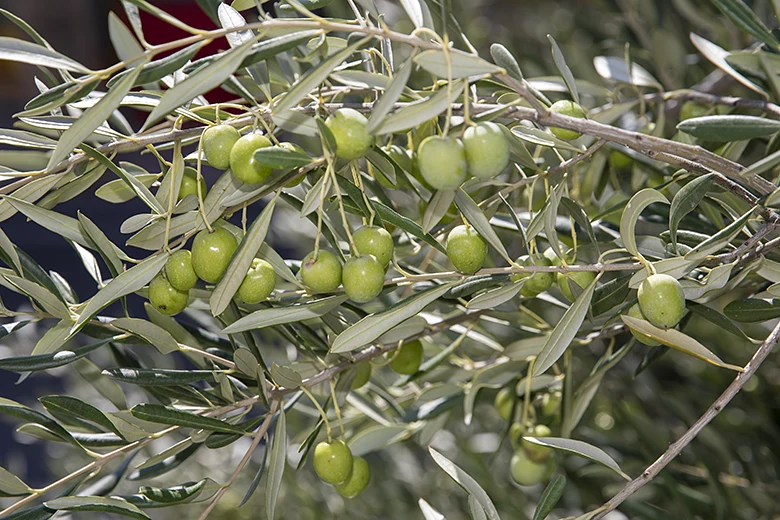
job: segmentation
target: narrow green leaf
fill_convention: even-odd
[[[335,340],[331,348],[331,353],[340,353],[349,352],[373,342],[383,334],[397,325],[418,314],[430,304],[436,300],[459,282],[455,282],[429,289],[400,302],[381,312],[367,316],[342,332]]]
[[[533,377],[540,376],[550,368],[563,354],[569,346],[576,335],[586,316],[597,283],[595,279],[580,295],[564,314],[548,338],[534,365]]]
[[[34,43],[9,37],[0,37],[0,60],[6,60],[19,62],[27,64],[53,68],[82,73],[90,73],[89,69],[77,62],[53,50]]]
[[[452,102],[460,96],[464,87],[464,83],[460,81],[453,84],[451,94],[447,88],[441,89],[427,98],[410,104],[386,117],[373,129],[373,134],[385,134],[406,131],[442,114]]]
[[[277,169],[299,168],[310,164],[312,160],[309,156],[304,153],[299,152],[277,146],[258,149],[254,154],[255,162],[261,165]]]
[[[266,511],[269,520],[274,520],[278,496],[286,463],[287,442],[286,421],[286,415],[284,410],[280,410],[273,437],[266,484],[266,493],[265,497]]]
[[[497,510],[488,495],[476,481],[458,466],[431,447],[427,448],[435,462],[461,487],[471,496],[473,496],[484,510],[489,520],[500,520]]]
[[[139,490],[142,495],[153,501],[165,504],[179,504],[194,498],[202,491],[209,479],[205,479],[198,482],[184,484],[170,488],[161,488],[146,486],[142,486]]]
[[[103,374],[117,381],[144,386],[171,386],[186,385],[205,380],[209,380],[213,379],[213,372],[206,370],[178,370],[117,368],[102,371]]]
[[[44,502],[44,506],[50,509],[60,511],[87,512],[99,512],[119,515],[141,520],[151,520],[149,516],[135,506],[119,498],[111,498],[95,496],[67,496]]]
[[[183,81],[165,93],[144,124],[144,130],[156,123],[173,110],[199,96],[219,86],[231,76],[238,68],[243,60],[252,50],[252,41],[227,52],[213,62],[210,66],[199,69]]]
[[[377,128],[382,123],[386,116],[392,109],[406,87],[409,78],[413,68],[413,56],[405,61],[395,72],[392,81],[387,87],[384,94],[374,105],[366,127],[369,132],[374,133]]]
[[[693,302],[686,302],[688,310],[736,336],[751,341],[755,341],[750,338],[729,318],[723,314],[707,306]],[[780,310],[779,312],[778,316],[780,316]]]
[[[730,302],[724,309],[725,316],[738,322],[747,323],[754,323],[768,321],[780,317],[780,300],[767,300],[756,298],[748,298],[746,299],[740,299]]]
[[[169,353],[178,351],[178,343],[168,331],[149,321],[133,318],[121,318],[111,321],[111,326],[139,337],[155,347],[164,355]]]
[[[18,477],[4,468],[0,466],[0,493],[6,496],[15,496],[26,495],[32,492],[32,489]]]
[[[571,70],[567,64],[564,56],[559,46],[552,35],[548,34],[547,37],[551,45],[553,58],[556,66],[560,72],[566,84],[570,94],[575,103],[580,103],[577,85]]]
[[[439,242],[429,233],[425,233],[421,227],[414,221],[400,214],[390,207],[377,201],[372,201],[374,208],[384,222],[395,225],[419,239],[423,241],[445,254],[446,250],[443,245]]]
[[[730,19],[739,27],[759,40],[764,42],[768,46],[776,51],[780,50],[780,43],[770,31],[760,18],[741,0],[712,0],[716,7]]]
[[[729,243],[740,234],[750,218],[753,214],[755,208],[750,208],[746,213],[711,237],[698,245],[685,255],[685,259],[695,264],[708,256],[717,252]]]
[[[271,326],[302,321],[317,318],[330,312],[346,301],[346,296],[339,295],[320,299],[305,303],[286,307],[278,307],[258,310],[234,322],[223,330],[223,334],[230,334],[263,328]]]
[[[744,86],[760,94],[768,99],[768,95],[763,89],[733,68],[726,59],[729,53],[722,48],[693,32],[690,35],[690,40],[703,56],[720,69],[735,79]]]
[[[122,273],[112,280],[88,301],[86,305],[81,311],[72,329],[75,332],[97,313],[110,303],[139,290],[148,284],[160,271],[164,267],[169,255],[165,253],[161,253],[145,260]]]
[[[524,436],[523,439],[536,444],[549,447],[583,457],[600,464],[614,471],[626,480],[631,480],[629,476],[622,471],[619,466],[607,453],[600,449],[585,442],[571,439],[548,437],[528,437]]]
[[[418,504],[423,515],[426,520],[446,520],[444,516],[436,510],[426,501],[422,498],[418,499]]]
[[[324,81],[336,67],[355,52],[359,48],[369,41],[371,38],[363,38],[323,61],[300,78],[274,106],[274,114],[282,114],[293,108],[306,97]]]
[[[134,86],[144,85],[158,81],[170,74],[181,69],[195,56],[203,44],[199,42],[180,50],[173,54],[143,65],[139,74],[135,81]],[[133,72],[129,70],[121,73],[115,76],[108,81],[107,86],[110,88]]]
[[[0,398],[0,413],[8,415],[22,420],[28,422],[41,425],[63,440],[72,444],[77,447],[82,448],[69,432],[62,427],[61,425],[44,414],[9,399]]]
[[[621,318],[628,327],[635,331],[648,336],[662,344],[698,358],[719,367],[742,372],[741,367],[725,363],[718,357],[697,341],[689,336],[675,329],[662,329],[654,326],[647,321],[635,318],[625,315],[621,315]]]
[[[714,182],[713,174],[706,174],[708,175],[696,178],[680,189],[674,197],[671,204],[669,217],[670,235],[673,247],[677,250],[677,232],[679,224],[683,218],[695,208],[711,188]]]
[[[476,203],[461,187],[456,190],[455,200],[456,204],[467,220],[486,241],[506,260],[511,263],[508,253],[500,239],[490,224],[489,220]]]
[[[106,263],[113,276],[118,276],[123,270],[123,264],[116,250],[118,249],[108,238],[99,227],[92,222],[89,218],[79,211],[78,216],[79,223],[85,236],[91,241],[93,246],[99,253]]]
[[[245,277],[265,238],[271,222],[276,201],[275,197],[263,210],[247,231],[246,235],[239,246],[223,276],[214,290],[209,301],[212,314],[217,317],[227,308]]]
[[[158,214],[164,214],[168,212],[143,183],[137,178],[116,165],[104,155],[97,150],[87,145],[82,146],[85,153],[96,160],[120,177],[137,196],[141,200],[154,212]]]
[[[639,256],[636,239],[635,232],[636,223],[642,211],[651,204],[660,202],[669,204],[668,199],[657,190],[650,188],[645,188],[634,195],[625,207],[621,217],[620,226],[621,239],[625,248],[635,257]]]
[[[6,280],[18,288],[24,293],[39,303],[45,311],[60,319],[71,319],[69,310],[61,300],[44,287],[38,284],[20,277],[9,275],[2,275]]]
[[[72,150],[78,146],[94,132],[98,127],[104,123],[119,106],[125,96],[133,86],[135,80],[140,72],[140,67],[135,67],[134,72],[117,84],[96,104],[85,111],[59,139],[56,149],[48,161],[47,169],[52,169],[70,154]]]
[[[133,416],[146,421],[173,426],[178,426],[189,428],[226,433],[242,434],[245,433],[241,428],[220,420],[173,408],[152,404],[138,404],[130,410]]]
[[[450,79],[456,79],[495,73],[500,71],[499,67],[475,55],[448,52],[449,56],[449,62],[443,50],[427,50],[414,57],[414,62],[429,72],[441,78]]]
[[[180,452],[152,466],[137,470],[130,474],[126,479],[131,481],[140,480],[144,480],[154,478],[174,470],[194,454],[203,445],[198,443],[194,443],[189,439],[186,440],[191,444]]]
[[[66,365],[71,363],[85,356],[115,339],[110,338],[98,342],[83,346],[70,350],[65,350],[52,354],[42,354],[27,356],[15,357],[11,357],[0,359],[0,369],[22,373],[35,371],[46,370]],[[69,329],[69,320],[61,327],[64,329]]]
[[[523,279],[518,282],[510,283],[488,291],[470,300],[467,305],[467,309],[492,309],[514,298],[520,291],[526,279]]]
[[[452,190],[436,190],[427,205],[422,222],[422,230],[427,233],[436,226],[449,210],[455,198],[456,191]]]
[[[76,398],[68,396],[51,395],[39,398],[39,400],[49,413],[56,417],[61,414],[74,416],[96,424],[106,430],[114,433],[123,438],[122,434],[113,423],[102,411],[88,403]]]
[[[532,520],[545,520],[555,507],[562,496],[566,486],[566,478],[562,475],[555,475],[545,489],[536,507]]]
[[[507,48],[503,45],[498,43],[491,44],[490,51],[491,55],[495,63],[499,66],[505,69],[508,75],[519,81],[524,81],[524,78],[520,68],[515,58]]]
[[[58,176],[52,175],[37,179],[14,191],[11,196],[4,197],[0,202],[0,222],[4,221],[12,217],[18,211],[17,207],[12,204],[12,200],[21,200],[31,205],[49,192],[60,180]]]
[[[678,124],[677,129],[700,139],[721,142],[753,139],[774,134],[780,130],[780,121],[772,119],[742,115],[715,115],[687,119]]]

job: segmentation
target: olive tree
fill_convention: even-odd
[[[389,22],[373,0],[197,1],[222,28],[207,31],[190,26],[145,0],[124,0],[127,26],[113,13],[108,24],[120,63],[95,71],[55,50],[26,22],[2,10],[29,38],[0,37],[0,58],[36,65],[39,94],[17,110],[15,129],[0,129],[0,144],[33,152],[0,160],[0,220],[52,231],[74,247],[95,284],[92,296],[81,302],[65,275],[47,271],[0,230],[0,287],[30,299],[28,308],[10,309],[0,302],[1,336],[14,354],[0,360],[32,392],[42,370],[82,376],[76,390],[23,403],[2,398],[0,411],[34,442],[59,444],[68,454],[54,481],[37,489],[0,467],[1,518],[44,519],[62,513],[106,512],[141,519],[171,513],[199,519],[258,517],[247,504],[257,504],[268,518],[322,518],[320,509],[367,517],[598,519],[618,508],[638,518],[770,517],[777,512],[777,455],[767,446],[779,433],[760,399],[742,406],[756,420],[755,447],[737,446],[739,432],[706,427],[744,387],[756,392],[754,375],[780,338],[780,267],[777,196],[780,41],[764,20],[777,3],[712,0],[706,7],[748,49],[731,51],[693,32],[689,39],[707,75],[691,89],[677,89],[662,55],[626,45],[621,56],[594,56],[590,78],[576,78],[560,45],[549,35],[550,76],[526,77],[507,46],[495,41],[481,57],[448,1],[401,0],[405,19]],[[79,196],[139,208],[118,230],[105,228],[86,202],[75,216],[56,207]],[[189,35],[156,46],[145,40],[141,11]],[[632,2],[617,2],[643,46],[655,46]],[[31,345],[15,340],[32,323],[46,331]],[[199,59],[203,46],[225,38],[231,48]],[[210,104],[209,93],[220,86],[235,98]],[[677,387],[663,378],[672,369],[691,376]],[[145,122],[135,129],[125,115],[141,112]]]

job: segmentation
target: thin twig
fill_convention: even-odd
[[[242,470],[251,458],[252,455],[267,431],[278,407],[279,403],[277,400],[274,400],[263,422],[256,432],[252,443],[228,480],[219,490],[213,498],[209,505],[199,518],[199,520],[205,520],[213,510],[226,492],[237,478]]]
[[[640,476],[631,481],[617,494],[600,508],[598,514],[592,520],[603,518],[605,514],[615,509],[630,496],[650,481],[666,466],[681,453],[684,448],[715,418],[745,385],[769,355],[780,338],[780,323],[778,323],[747,364],[742,372],[737,375],[734,380],[721,395],[697,421],[662,455],[652,464],[645,469]]]

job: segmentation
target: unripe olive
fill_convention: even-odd
[[[401,375],[410,375],[414,374],[419,370],[423,357],[423,346],[419,340],[415,340],[410,342],[404,342],[399,348],[396,353],[389,353],[392,357],[389,365],[392,370]]]
[[[194,270],[201,279],[209,283],[215,283],[219,281],[227,267],[238,245],[234,236],[224,228],[215,228],[211,234],[208,230],[203,230],[197,234],[193,242],[192,251],[192,262]]]
[[[244,302],[248,304],[253,304],[258,303],[266,299],[273,291],[276,281],[276,275],[274,269],[270,263],[261,259],[255,258],[250,268],[240,286],[237,292],[239,298]]]
[[[325,123],[330,130],[336,142],[336,156],[346,159],[356,159],[366,156],[374,144],[374,136],[368,132],[366,127],[367,123],[366,117],[356,110],[348,108],[342,108],[329,116]]]
[[[264,181],[272,172],[272,168],[259,164],[254,157],[255,152],[259,149],[272,146],[271,140],[260,134],[252,133],[242,137],[236,142],[231,151],[230,156],[230,166],[234,176],[240,181],[247,184],[258,184]]]
[[[556,280],[560,289],[563,294],[569,301],[573,301],[576,299],[574,291],[572,287],[575,283],[581,290],[587,287],[592,283],[596,276],[595,272],[569,272],[565,273],[556,273]]]
[[[197,197],[198,193],[198,183],[197,170],[190,167],[185,167],[178,195],[177,200],[181,200],[186,196],[191,194]],[[205,197],[207,193],[207,187],[205,181],[201,175],[200,181],[201,191],[201,196]]]
[[[360,494],[368,485],[370,480],[370,470],[367,461],[361,457],[353,457],[353,461],[352,472],[348,479],[342,484],[336,484],[336,489],[340,494],[346,498],[353,498]]]
[[[576,118],[585,118],[586,116],[582,107],[573,101],[567,100],[561,100],[554,103],[550,108],[551,111],[563,115]],[[579,138],[582,134],[575,131],[560,128],[550,127],[550,131],[558,138],[562,140],[569,141]]]
[[[618,150],[613,150],[610,152],[610,156],[609,160],[613,168],[617,170],[621,170],[627,168],[631,166],[632,160],[629,156],[622,152]]]
[[[503,387],[496,395],[494,402],[494,406],[501,418],[508,422],[512,419],[511,415],[515,398],[515,395],[512,389],[508,387]]]
[[[203,135],[203,150],[207,161],[212,167],[223,170],[227,169],[230,165],[230,152],[236,142],[241,137],[238,131],[234,127],[227,125],[219,125],[208,128]]]
[[[524,439],[522,442],[522,447],[529,459],[535,462],[542,462],[554,453],[554,449],[549,447],[540,445]],[[536,425],[534,428],[527,432],[526,436],[537,437],[551,437],[551,432],[548,426],[542,425]]]
[[[329,292],[335,290],[342,282],[342,266],[340,261],[336,255],[324,250],[319,250],[316,260],[314,257],[314,252],[309,253],[302,261],[300,273],[303,282],[312,292]]]
[[[186,308],[188,301],[188,292],[175,289],[163,275],[159,275],[150,282],[148,294],[150,302],[152,306],[165,315],[172,316],[178,314]]]
[[[646,345],[651,346],[656,346],[661,345],[649,336],[633,330],[631,328],[631,334],[640,342]],[[642,312],[640,307],[638,303],[631,306],[628,311],[628,316],[644,320],[648,320],[647,319]]]
[[[363,362],[358,364],[355,368],[355,376],[351,384],[351,389],[356,390],[360,388],[366,384],[370,379],[372,372],[372,365],[368,362]]]
[[[446,247],[447,255],[449,259],[458,271],[467,274],[473,274],[482,267],[487,256],[487,243],[479,234],[479,233],[470,226],[461,225],[454,228],[448,235]]]
[[[315,471],[322,480],[328,483],[336,485],[341,484],[347,481],[351,474],[353,466],[353,457],[350,449],[342,440],[337,440],[329,443],[324,441],[317,444],[314,450],[313,460]]]
[[[524,486],[532,486],[538,484],[544,480],[548,470],[548,464],[536,462],[528,458],[523,448],[515,452],[510,461],[510,470],[512,478],[517,484]]]
[[[385,271],[384,268],[374,256],[369,254],[365,254],[355,257],[349,258],[343,267],[342,276],[342,282],[345,292],[350,299],[357,303],[365,303],[370,301],[377,297],[381,292],[384,286]]]
[[[555,273],[551,272],[536,272],[531,274],[527,273],[515,273],[510,277],[513,282],[519,282],[522,278],[526,280],[520,291],[521,296],[532,298],[549,289],[555,280]],[[532,259],[527,255],[518,259],[517,263],[522,266],[528,266],[532,265],[541,266],[552,266],[552,262],[544,256],[537,256]]]
[[[502,129],[497,123],[485,122],[470,127],[465,130],[462,140],[465,149],[469,172],[475,177],[482,179],[488,179],[494,177],[503,171],[509,162],[510,156],[509,143]]]
[[[165,267],[166,277],[171,286],[180,291],[187,291],[195,286],[198,280],[198,276],[193,268],[191,252],[189,250],[181,249],[172,254],[167,261]]]
[[[417,153],[417,158],[419,170],[422,176],[431,187],[438,190],[453,190],[457,188],[465,181],[468,167],[465,150],[462,142],[455,137],[429,136],[421,143]]]
[[[562,400],[562,393],[559,391],[555,391],[550,393],[544,394],[541,407],[542,415],[546,417],[551,417],[557,414],[561,404]]]
[[[392,237],[388,231],[384,228],[376,226],[364,226],[353,233],[353,238],[357,251],[361,255],[373,255],[383,267],[387,267],[392,257],[394,250],[394,243]]]
[[[666,274],[655,274],[646,278],[642,283],[638,291],[639,306],[642,313],[649,322],[657,327],[664,328],[674,327],[682,318],[686,312],[685,297],[681,284],[674,278]]]

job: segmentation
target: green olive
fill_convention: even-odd
[[[561,100],[556,102],[550,107],[550,111],[566,116],[577,118],[585,118],[586,116],[582,107],[573,101],[565,100]],[[560,128],[550,127],[550,131],[558,138],[562,140],[569,141],[579,138],[582,134],[575,131]]]
[[[329,443],[324,441],[317,444],[314,450],[313,460],[316,473],[325,482],[336,485],[341,484],[347,481],[352,473],[353,463],[353,457],[350,449],[342,440],[337,440]]]
[[[365,303],[370,301],[377,297],[381,292],[384,286],[385,272],[384,267],[373,255],[367,254],[349,258],[343,267],[342,276],[342,282],[345,292],[350,299],[357,303]]]
[[[666,274],[655,274],[646,278],[642,283],[638,291],[639,306],[642,313],[651,324],[661,328],[670,328],[677,325],[686,312],[685,296],[681,284],[674,278]]]
[[[556,280],[561,291],[566,298],[570,301],[574,301],[576,298],[573,288],[574,284],[582,290],[589,286],[595,279],[596,274],[593,272],[584,271],[580,272],[556,273]]]
[[[423,357],[423,346],[419,340],[415,340],[410,342],[404,342],[395,353],[390,352],[391,358],[389,365],[392,370],[401,375],[410,375],[414,374],[419,370]]]
[[[540,483],[544,480],[548,470],[548,465],[544,463],[535,462],[528,457],[523,449],[520,449],[515,452],[510,461],[510,470],[513,480],[518,484],[524,486],[532,486]]]
[[[203,151],[208,162],[213,167],[221,170],[225,170],[230,167],[230,152],[234,145],[241,137],[238,131],[233,127],[225,124],[209,127],[203,134]]]
[[[487,256],[487,244],[477,231],[469,226],[461,225],[454,228],[448,235],[446,247],[447,255],[449,259],[458,271],[467,274],[473,274],[482,267]]]
[[[336,156],[346,159],[357,159],[365,156],[372,148],[374,144],[375,138],[367,129],[367,121],[366,117],[356,110],[349,108],[341,108],[329,116],[325,123],[330,130],[336,142]]]
[[[431,136],[422,141],[417,152],[417,160],[420,173],[427,183],[436,190],[455,190],[466,180],[468,166],[465,149],[462,142],[457,137]]]
[[[185,167],[177,199],[179,201],[188,195],[192,194],[193,195],[198,196],[198,185],[197,170],[190,167]],[[205,198],[207,191],[207,187],[205,181],[202,176],[200,177],[201,196]]]
[[[192,262],[194,270],[201,279],[209,283],[217,283],[221,278],[238,246],[236,239],[230,232],[223,228],[215,228],[211,234],[208,230],[203,230],[197,234],[193,242],[192,251]]]
[[[191,252],[189,250],[181,249],[172,254],[167,261],[165,267],[166,277],[171,286],[180,291],[187,291],[196,285],[198,277],[193,267]]]
[[[355,376],[351,384],[351,389],[356,390],[362,387],[367,384],[370,379],[372,372],[372,365],[368,362],[361,362],[354,368]]]
[[[250,268],[240,286],[237,292],[239,298],[244,302],[248,304],[253,304],[258,303],[266,299],[273,291],[276,281],[276,275],[274,269],[269,262],[255,257]]]
[[[656,341],[649,336],[635,331],[631,328],[631,334],[640,342],[646,345],[651,346],[657,346],[661,344]],[[640,307],[638,303],[631,306],[627,314],[631,317],[640,319],[648,321],[642,312]]]
[[[503,387],[496,395],[494,402],[494,406],[498,412],[501,418],[508,422],[511,420],[511,415],[515,398],[515,395],[512,389],[508,387]]]
[[[254,154],[259,149],[272,146],[271,141],[266,137],[260,134],[254,133],[243,136],[236,142],[231,151],[230,156],[230,165],[233,175],[241,182],[252,185],[262,183],[272,172],[272,168],[259,164],[255,159]]]
[[[513,282],[517,282],[523,279],[526,280],[519,293],[525,297],[532,298],[548,290],[552,285],[555,280],[555,273],[551,272],[536,272],[531,274],[527,273],[518,273],[514,274],[510,277]],[[518,265],[525,266],[535,265],[538,266],[552,266],[552,262],[544,256],[536,256],[532,258],[526,255],[517,260]]]
[[[165,315],[172,316],[178,314],[186,308],[188,301],[188,292],[175,289],[163,275],[159,275],[150,282],[148,294],[150,302],[152,306]]]
[[[324,250],[320,250],[316,259],[314,257],[314,252],[309,253],[302,261],[300,273],[303,282],[312,292],[330,292],[336,289],[342,282],[342,266],[340,261],[334,254]]]
[[[359,255],[373,255],[380,263],[383,267],[387,267],[393,255],[394,249],[394,243],[392,237],[388,231],[384,228],[376,226],[364,226],[353,233],[353,239]]]
[[[542,462],[555,452],[551,447],[539,445],[525,439],[522,442],[523,449],[529,459],[535,462]],[[551,430],[546,425],[537,425],[525,434],[528,436],[539,438],[540,437],[551,437]]]
[[[370,480],[370,470],[367,461],[361,457],[353,457],[353,464],[351,474],[347,480],[341,484],[335,486],[337,491],[346,498],[353,498],[360,494],[368,485]]]
[[[504,170],[509,163],[510,155],[509,143],[503,130],[498,124],[491,122],[485,122],[470,127],[465,130],[462,140],[465,148],[469,172],[475,177],[482,179],[493,178]]]

